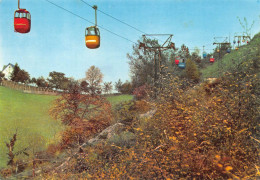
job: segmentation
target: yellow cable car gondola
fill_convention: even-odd
[[[100,34],[99,30],[96,26],[93,26],[86,28],[85,38],[86,46],[91,49],[99,48],[100,46]]]
[[[91,49],[95,49],[100,47],[100,33],[98,28],[97,27],[97,16],[96,9],[97,11],[97,6],[93,6],[93,7],[95,10],[95,26],[87,27],[85,31],[85,39],[86,47],[90,48]]]

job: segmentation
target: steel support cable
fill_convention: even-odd
[[[126,25],[136,30],[137,31],[141,32],[142,33],[147,34],[145,32],[127,23],[117,18],[112,16],[105,12],[101,10],[98,9],[96,10],[104,14],[117,21],[121,22],[121,23]],[[89,6],[93,8],[93,6],[92,6],[88,3],[83,0],[81,0],[82,2]]]
[[[99,9],[96,10],[106,15],[107,16],[108,16],[113,19],[134,29],[139,32],[147,35],[148,34],[143,31],[123,21],[103,11]],[[93,8],[93,6],[85,1],[83,0],[79,0],[88,6],[92,8]],[[163,41],[157,38],[154,38],[157,40],[161,41]],[[205,46],[212,45],[210,44],[206,44]],[[211,49],[204,49],[207,50],[213,50]],[[151,35],[149,36],[153,36],[155,35]]]
[[[75,16],[92,24],[94,25],[96,24],[92,22],[85,18],[70,11],[61,6],[58,5],[48,0],[44,0],[55,6]],[[114,34],[114,35],[126,40],[133,43],[138,45],[137,43],[131,40],[116,33],[115,33],[112,31],[108,29],[103,27],[104,26],[97,26],[104,30],[112,34]]]
[[[148,34],[143,31],[125,22],[117,18],[112,16],[113,15],[110,15],[107,13],[101,10],[97,9],[97,11],[98,11],[115,20],[129,27],[130,27],[143,34]],[[94,7],[85,1],[83,0],[79,0],[84,3],[88,6],[92,8]],[[158,40],[162,42],[163,41],[157,38],[153,38],[157,40]]]

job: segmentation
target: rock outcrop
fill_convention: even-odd
[[[125,129],[125,125],[121,123],[117,123],[105,129],[95,137],[91,139],[86,143],[92,145],[93,145],[106,142],[115,135],[117,135],[124,131]]]

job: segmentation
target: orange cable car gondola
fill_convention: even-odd
[[[93,6],[93,7],[95,10],[95,26],[87,27],[85,31],[85,39],[86,47],[90,48],[91,49],[95,49],[100,47],[100,33],[98,28],[97,27],[97,15],[96,10],[97,12],[97,6]]]
[[[15,11],[14,16],[14,31],[17,32],[22,33],[26,33],[30,32],[31,26],[31,16],[29,12],[25,9],[20,9],[20,0],[18,0],[18,10]]]

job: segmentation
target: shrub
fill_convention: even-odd
[[[185,70],[186,76],[187,78],[192,80],[196,82],[199,82],[200,78],[200,73],[194,61],[191,61],[193,60],[188,59],[186,65],[187,63]]]
[[[88,137],[104,129],[109,125],[112,118],[111,104],[103,97],[101,96],[89,94],[82,94],[81,87],[78,85],[74,85],[70,88],[68,93],[64,93],[61,97],[57,98],[54,103],[50,110],[50,114],[54,119],[59,120],[67,127],[62,134],[61,147],[62,148],[74,147],[76,145],[80,145],[86,141]]]
[[[3,178],[6,178],[12,175],[13,171],[11,167],[9,168],[1,169],[0,174]]]
[[[138,117],[140,113],[144,113],[148,111],[150,108],[150,106],[148,102],[143,100],[139,101],[130,100],[130,101],[123,102],[116,105],[114,109],[114,116],[115,122],[119,122],[123,123],[127,125],[131,125],[134,120]]]
[[[141,101],[136,101],[135,104],[135,108],[137,109],[138,113],[146,113],[151,108],[149,103],[148,102],[144,100],[139,100]]]
[[[148,92],[148,88],[147,85],[142,85],[144,86],[141,86],[137,88],[134,89],[133,94],[138,99],[136,100],[140,100],[147,97]]]
[[[134,145],[135,141],[135,137],[134,133],[127,131],[125,131],[123,132],[118,135],[114,135],[114,136],[110,138],[109,143],[113,144],[120,147],[128,147],[128,148]]]
[[[53,144],[49,144],[47,150],[45,151],[49,154],[51,155],[49,156],[53,156],[61,150],[59,145]]]
[[[135,102],[132,100],[124,102],[123,102],[116,105],[114,109],[114,118],[116,122],[120,122],[126,124],[131,124],[133,120],[136,116],[136,112],[137,114],[134,104],[135,106]]]

